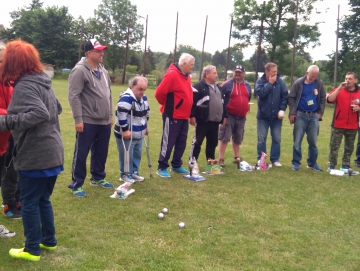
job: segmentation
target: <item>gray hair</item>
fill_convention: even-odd
[[[270,71],[273,67],[277,67],[277,64],[276,64],[272,62],[267,62],[269,63],[266,63],[265,67],[264,65],[265,71]]]
[[[184,64],[185,63],[189,63],[190,60],[195,60],[195,58],[191,55],[187,53],[182,53],[179,59],[179,64],[180,66]]]
[[[308,67],[307,72],[310,72],[308,73],[313,72],[314,72],[318,73],[319,71],[319,67],[316,65],[312,65]]]
[[[216,67],[212,65],[208,65],[204,67],[202,73],[202,78],[205,78],[205,75],[209,73],[214,69],[216,69]]]
[[[130,87],[135,86],[137,85],[139,80],[140,80],[144,81],[147,85],[148,83],[148,81],[146,77],[140,76],[136,76],[132,78],[129,81],[129,87],[132,88]]]
[[[347,72],[346,75],[353,75],[354,79],[358,79],[358,77],[356,73],[354,72]]]

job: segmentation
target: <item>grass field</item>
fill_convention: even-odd
[[[109,199],[113,190],[89,186],[89,173],[83,189],[89,194],[86,198],[75,198],[66,187],[71,180],[71,165],[75,139],[74,124],[67,98],[67,81],[53,80],[53,87],[63,107],[61,118],[61,127],[65,150],[65,170],[59,177],[52,197],[58,241],[58,249],[52,252],[43,251],[39,262],[29,262],[13,259],[7,254],[11,247],[20,247],[24,241],[22,223],[0,216],[0,222],[18,234],[13,238],[0,240],[0,270],[208,270],[334,270],[360,270],[360,177],[341,177],[331,176],[326,172],[331,121],[333,109],[328,106],[320,126],[320,135],[318,141],[319,155],[318,164],[326,171],[317,172],[306,169],[307,145],[303,142],[303,163],[299,172],[291,170],[292,148],[292,126],[285,119],[282,131],[282,168],[273,168],[268,171],[240,172],[231,163],[233,155],[229,144],[225,157],[227,164],[224,175],[210,176],[203,182],[194,183],[175,174],[169,179],[163,179],[155,174],[161,138],[162,124],[158,105],[153,96],[154,89],[147,90],[151,108],[150,129],[150,145],[154,178],[132,185],[136,192],[126,200]],[[247,118],[245,137],[240,154],[247,162],[254,164],[256,160],[256,100]],[[118,155],[114,138],[112,134],[106,168],[108,180],[119,186]],[[149,177],[145,149],[140,172],[143,176]],[[115,106],[119,94],[127,87],[117,85],[112,87]],[[157,215],[166,206],[170,211],[164,220],[158,220]],[[202,171],[205,166],[205,156],[203,150],[198,162]],[[189,132],[188,145],[184,158],[188,157],[193,128]],[[180,221],[186,222],[186,228],[181,230],[177,226]]]

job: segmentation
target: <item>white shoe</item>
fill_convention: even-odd
[[[281,167],[282,166],[280,162],[278,161],[274,162],[273,165],[277,167]]]
[[[135,180],[131,177],[133,176],[129,174],[129,176],[124,175],[120,178],[121,180],[121,181],[130,183],[131,184],[135,183]]]
[[[141,182],[145,180],[145,178],[139,175],[140,174],[136,171],[132,173],[132,177],[135,182]]]

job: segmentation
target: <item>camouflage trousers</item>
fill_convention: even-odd
[[[338,153],[342,140],[343,136],[344,138],[344,150],[342,160],[342,165],[350,165],[350,158],[354,150],[354,144],[357,133],[357,130],[348,130],[344,129],[332,128],[331,131],[330,143],[329,162],[329,166],[336,166],[337,164],[338,157]]]

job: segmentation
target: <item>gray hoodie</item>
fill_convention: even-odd
[[[75,66],[72,70],[69,76],[69,83],[68,98],[72,111],[75,122],[75,124],[84,123],[102,125],[109,125],[112,119],[112,99],[110,87],[110,78],[106,69],[100,63],[98,70],[100,73],[100,78],[97,77],[91,67],[87,62],[84,56]]]
[[[60,132],[58,115],[62,110],[61,106],[54,93],[51,87],[51,80],[44,72],[31,75],[23,75],[15,84],[12,98],[8,108],[8,116],[0,116],[0,131],[12,130],[15,145],[13,153],[14,157],[14,166],[16,170],[40,170],[49,169],[60,166],[64,164],[64,150]]]

